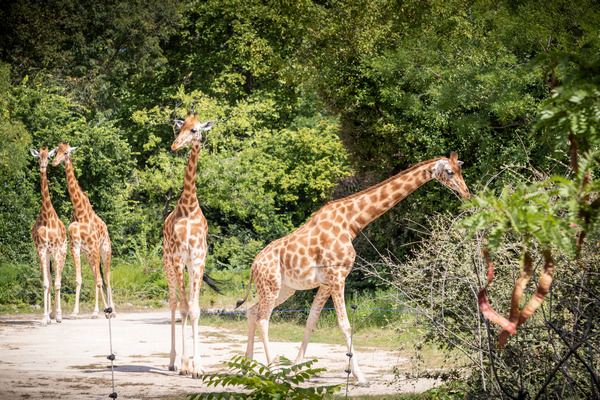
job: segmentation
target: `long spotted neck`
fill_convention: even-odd
[[[74,211],[73,218],[80,218],[88,214],[88,212],[91,208],[87,195],[83,192],[76,179],[72,163],[70,159],[65,159],[65,168],[68,187],[69,194],[73,205]]]
[[[346,214],[349,223],[349,227],[353,238],[370,223],[379,217],[406,197],[415,190],[432,179],[432,173],[438,159],[423,162],[412,167],[374,186],[345,199],[348,210]]]
[[[191,152],[188,161],[185,173],[184,185],[183,192],[178,202],[178,207],[181,207],[185,211],[190,212],[200,207],[199,206],[196,194],[196,176],[198,157],[200,152],[201,146],[199,143],[194,143],[191,148]]]
[[[55,211],[51,202],[50,197],[48,184],[47,177],[47,168],[40,168],[41,178],[41,186],[42,206],[42,210],[55,214]]]

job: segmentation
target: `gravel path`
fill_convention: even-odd
[[[94,399],[107,398],[112,392],[112,374],[107,356],[110,352],[109,323],[104,317],[93,320],[86,315],[76,320],[64,320],[60,325],[54,322],[41,328],[39,316],[0,316],[0,399]],[[188,376],[182,376],[167,370],[170,347],[170,312],[121,312],[111,322],[113,352],[116,356],[114,374],[115,391],[119,398],[144,398],[214,391]],[[349,395],[374,394],[387,394],[401,392],[421,392],[433,386],[435,382],[428,380],[394,383],[393,367],[405,365],[408,361],[395,354],[375,349],[359,349],[357,353],[362,370],[370,381],[370,387],[357,387],[351,377],[348,389]],[[199,326],[199,333],[204,366],[207,373],[219,373],[228,372],[224,362],[245,351],[246,337],[215,326]],[[316,386],[346,383],[347,358],[344,346],[310,342],[305,359],[319,359],[314,366],[327,368],[327,372],[312,380],[310,384]],[[297,354],[299,343],[272,342],[273,352],[293,360]],[[265,359],[261,341],[257,337],[255,353],[258,361],[265,363]],[[180,326],[178,326],[178,342],[180,338]],[[346,394],[345,386],[341,393]]]

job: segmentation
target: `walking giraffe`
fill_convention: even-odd
[[[52,165],[57,166],[64,161],[69,194],[73,207],[73,216],[69,226],[70,246],[74,261],[76,272],[76,289],[75,306],[70,318],[77,318],[79,311],[80,290],[82,283],[80,254],[83,252],[94,274],[96,291],[95,296],[95,307],[91,318],[98,318],[99,309],[98,302],[99,294],[101,295],[105,311],[107,307],[107,300],[102,289],[103,277],[100,262],[100,258],[104,267],[108,296],[108,304],[111,308],[111,312],[106,314],[106,318],[115,317],[110,278],[111,243],[106,223],[96,215],[91,206],[88,196],[83,192],[76,179],[70,154],[79,147],[72,147],[66,142],[61,141],[56,150],[57,152]]]
[[[353,375],[361,385],[367,384],[367,380],[359,368],[351,341],[351,328],[346,311],[344,295],[345,280],[353,266],[356,254],[352,241],[362,229],[426,182],[433,179],[458,192],[462,197],[469,198],[469,191],[462,177],[461,164],[456,153],[452,151],[450,159],[443,157],[420,163],[366,190],[342,199],[330,202],[317,211],[304,225],[288,235],[272,242],[259,253],[253,262],[250,280],[246,296],[236,304],[238,308],[248,297],[253,279],[260,300],[246,312],[249,323],[246,357],[253,358],[255,328],[258,324],[268,364],[272,361],[268,336],[269,319],[273,309],[299,290],[307,290],[319,287],[309,314],[304,337],[295,364],[303,361],[308,342],[326,300],[331,296],[337,313],[338,323],[346,342]]]
[[[59,218],[51,202],[50,197],[47,178],[47,167],[50,159],[55,153],[55,149],[49,152],[47,147],[38,150],[30,149],[31,154],[39,160],[41,184],[42,207],[32,229],[32,234],[41,266],[43,278],[44,300],[44,312],[41,324],[45,326],[50,323],[51,318],[55,318],[57,323],[62,322],[61,297],[61,277],[67,253],[67,238],[64,224]],[[53,258],[55,265],[55,300],[50,314],[51,298],[51,265],[50,254]]]
[[[177,289],[180,296],[180,312],[182,320],[182,353],[180,374],[185,375],[191,373],[193,378],[198,378],[203,372],[197,340],[197,329],[200,312],[199,303],[199,293],[201,282],[205,281],[209,286],[218,292],[215,282],[204,272],[207,249],[207,223],[198,202],[195,183],[198,158],[201,147],[202,131],[207,131],[212,128],[214,121],[202,123],[198,122],[196,114],[188,113],[185,121],[177,120],[176,125],[180,130],[179,134],[170,149],[176,151],[192,143],[191,151],[186,168],[183,191],[174,210],[165,220],[163,231],[163,262],[169,288],[171,316],[171,347],[169,367],[169,371],[176,371],[175,362],[176,355],[175,342],[175,315],[177,308]],[[192,367],[190,368],[190,359],[185,345],[186,341],[186,328],[188,315],[192,326],[193,346]],[[187,295],[185,284],[185,269],[187,265],[190,289]]]

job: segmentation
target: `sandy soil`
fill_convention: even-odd
[[[106,356],[110,354],[109,323],[104,317],[93,320],[86,316],[76,320],[64,320],[60,325],[54,322],[41,328],[40,317],[0,316],[0,399],[93,399],[107,398],[113,392],[110,362]],[[199,381],[168,370],[168,354],[170,350],[170,312],[120,312],[116,318],[111,320],[112,352],[116,356],[114,372],[114,390],[120,398],[140,398],[216,391],[214,387],[208,388]],[[408,361],[397,354],[374,349],[358,349],[357,355],[361,368],[370,381],[370,387],[355,386],[352,376],[348,388],[349,395],[374,394],[387,394],[401,392],[422,392],[436,383],[427,379],[414,382],[394,383],[393,366],[405,366]],[[200,341],[204,366],[207,373],[224,373],[228,370],[223,363],[235,355],[245,353],[246,337],[215,326],[200,326]],[[310,384],[316,386],[346,383],[347,356],[345,348],[341,345],[310,343],[307,350],[306,359],[319,359],[314,366],[327,368],[327,372],[311,380]],[[272,342],[274,353],[293,360],[297,354],[299,343]],[[257,360],[264,363],[265,359],[261,341],[257,338],[255,353]],[[178,326],[178,352],[180,352],[180,326]],[[340,393],[346,394],[345,386]]]

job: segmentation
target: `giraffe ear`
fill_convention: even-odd
[[[31,155],[35,157],[39,157],[39,152],[34,149],[30,149],[30,151]]]
[[[73,147],[69,148],[69,153],[70,153],[78,149],[80,147]]]
[[[464,162],[459,160],[458,162],[457,160],[457,164],[460,166],[458,167],[463,167],[461,166],[465,163]]]
[[[54,149],[50,151],[48,156],[50,157],[54,156],[54,155],[56,152],[57,148],[54,148]]]
[[[216,121],[212,120],[207,122],[202,125],[201,125],[200,129],[203,130],[207,131],[211,129]]]
[[[177,129],[181,129],[182,124],[183,126],[184,121],[180,120],[176,120],[175,123],[175,127],[176,125]]]

